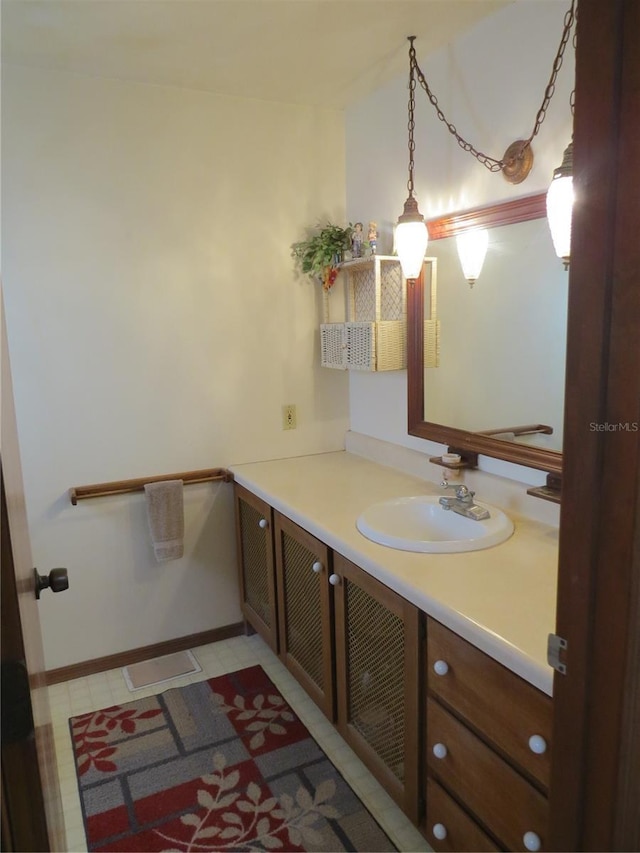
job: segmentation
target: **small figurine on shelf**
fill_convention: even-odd
[[[369,244],[372,254],[376,254],[378,234],[376,221],[369,222],[368,239]]]
[[[360,222],[355,222],[352,238],[352,252],[353,258],[358,258],[362,257],[363,231],[363,224]]]

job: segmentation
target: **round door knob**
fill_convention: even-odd
[[[262,529],[263,529],[267,528],[268,524],[268,522],[265,518],[261,518],[258,523],[258,526]]]
[[[322,571],[323,566],[321,562],[319,561],[315,561],[312,565],[312,570],[314,573],[318,573]]]
[[[529,739],[528,744],[531,751],[536,754],[544,754],[547,749],[547,745],[546,741],[542,736],[538,735],[532,735]]]
[[[447,831],[445,826],[441,823],[437,823],[432,827],[432,832],[435,838],[439,840],[444,840],[447,836]]]
[[[443,759],[447,756],[448,752],[447,748],[444,744],[439,742],[434,745],[432,750],[435,757],[439,759]]]
[[[443,676],[447,674],[449,670],[449,666],[446,661],[442,660],[438,660],[434,662],[433,668],[436,674],[440,676]]]
[[[333,574],[329,576],[329,581],[331,585],[336,586],[340,584],[341,580],[340,576],[336,574]]]
[[[533,851],[539,851],[541,848],[541,840],[538,834],[532,831],[529,831],[524,834],[523,838],[523,842],[526,850]]]
[[[35,592],[36,599],[40,599],[40,592],[45,589],[50,589],[55,593],[67,590],[69,585],[67,568],[56,568],[51,570],[47,576],[39,575],[38,570],[34,568]]]

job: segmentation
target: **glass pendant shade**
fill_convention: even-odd
[[[406,279],[415,279],[420,275],[428,242],[428,232],[426,224],[418,209],[416,200],[410,196],[405,203],[404,212],[399,218],[395,233],[395,247],[402,269],[403,274]]]
[[[566,269],[569,265],[570,255],[572,213],[574,198],[572,171],[572,142],[564,152],[563,163],[559,168],[555,170],[553,179],[549,187],[546,200],[547,216],[555,251],[558,257],[562,259]]]
[[[457,249],[464,276],[472,287],[479,276],[484,262],[488,245],[488,231],[485,229],[472,229],[457,235]]]

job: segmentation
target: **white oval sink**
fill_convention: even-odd
[[[356,523],[358,531],[372,541],[395,549],[426,553],[449,553],[480,550],[502,543],[512,535],[514,528],[513,522],[500,510],[485,503],[478,504],[490,511],[490,518],[480,521],[469,519],[451,510],[446,510],[440,505],[438,496],[421,495],[394,499],[372,505],[361,514]]]

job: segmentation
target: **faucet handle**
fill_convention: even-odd
[[[463,484],[460,484],[456,490],[456,498],[463,500],[471,501],[476,493]]]

